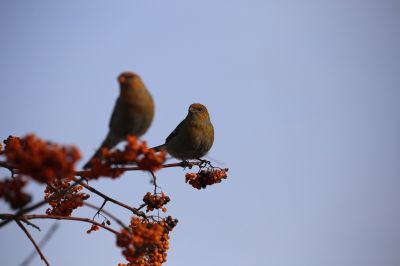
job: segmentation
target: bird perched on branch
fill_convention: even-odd
[[[124,72],[117,78],[120,85],[120,94],[116,101],[112,115],[109,124],[109,132],[99,148],[88,162],[84,166],[85,169],[89,168],[91,160],[96,157],[99,157],[101,153],[101,149],[106,148],[110,149],[117,145],[120,142],[126,139],[128,135],[134,135],[138,137],[144,134],[150,126],[152,122],[154,114],[154,103],[151,95],[146,88],[140,77],[136,74],[131,72]]]
[[[166,139],[165,144],[160,145],[153,148],[157,151],[165,148],[169,154],[178,159],[186,160],[191,159],[199,159],[206,154],[212,147],[214,139],[214,129],[207,109],[203,104],[195,103],[190,105],[187,116]]]

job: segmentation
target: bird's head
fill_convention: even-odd
[[[188,114],[190,116],[197,119],[209,119],[209,116],[207,108],[203,105],[199,103],[194,103],[189,106]]]
[[[123,73],[119,75],[118,80],[121,90],[134,90],[139,89],[144,87],[144,85],[139,75],[136,74],[132,72],[123,72]]]

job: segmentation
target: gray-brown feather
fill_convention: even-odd
[[[102,148],[112,149],[114,147],[120,142],[126,139],[128,135],[135,135],[139,137],[147,131],[151,124],[154,114],[154,105],[152,97],[145,87],[135,90],[131,90],[124,93],[123,97],[118,97],[115,104],[109,123],[109,132],[100,147],[91,158],[84,166],[85,169],[90,167],[90,161],[94,158],[100,156]]]

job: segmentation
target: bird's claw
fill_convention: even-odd
[[[191,169],[193,165],[188,161],[186,160],[182,160],[181,165],[184,169],[188,168]]]
[[[212,166],[210,161],[199,158],[197,159],[200,163],[199,164],[199,168],[213,167]]]

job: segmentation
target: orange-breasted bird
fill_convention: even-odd
[[[151,124],[154,116],[154,103],[151,95],[139,76],[132,72],[124,72],[117,78],[120,85],[120,94],[116,101],[112,115],[109,124],[109,132],[99,148],[88,162],[84,166],[85,169],[90,167],[90,163],[93,158],[100,156],[102,147],[110,149],[117,145],[120,142],[126,139],[128,135],[134,135],[138,137],[142,135],[147,131]]]
[[[214,140],[214,128],[211,122],[207,108],[203,105],[198,103],[194,103],[190,105],[187,116],[185,118],[166,139],[165,144],[160,145],[153,148],[157,151],[164,148],[169,154],[178,159],[184,160],[193,159],[199,159],[206,154],[212,147]]]

